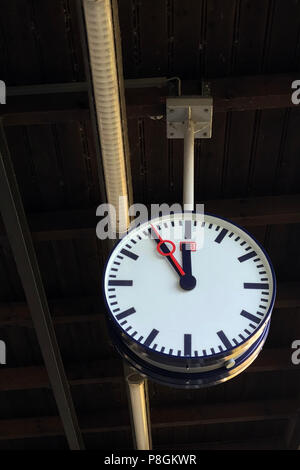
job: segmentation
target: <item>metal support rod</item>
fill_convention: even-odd
[[[22,201],[6,141],[2,124],[0,121],[0,208],[4,224],[24,290],[41,350],[62,422],[70,449],[75,450],[84,449],[84,445],[64,368],[57,342],[50,312],[40,273],[38,264]]]
[[[194,211],[194,123],[191,118],[191,109],[189,106],[188,111],[188,118],[186,123],[186,127],[184,137],[184,168],[183,191],[183,198],[184,210],[190,211]]]
[[[140,374],[131,367],[126,364],[125,369],[126,380],[128,385],[128,392],[131,408],[131,418],[134,431],[134,440],[136,449],[141,450],[150,450],[152,446],[150,423],[149,408],[147,388],[147,379]]]

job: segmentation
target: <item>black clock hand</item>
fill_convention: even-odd
[[[157,244],[157,251],[163,256],[167,257],[167,259],[180,277],[184,276],[185,274],[184,270],[182,268],[176,259],[173,254],[175,250],[175,245],[172,241],[168,240],[163,240],[159,233],[158,232],[154,227],[155,226],[151,225],[151,229],[153,233],[155,236],[154,238]],[[172,251],[167,247],[166,243],[168,243],[172,245]]]
[[[192,290],[196,285],[196,280],[192,273],[191,251],[190,247],[189,242],[182,242],[181,244],[182,256],[182,266],[185,273],[185,275],[181,277],[180,282],[180,286],[185,290]]]

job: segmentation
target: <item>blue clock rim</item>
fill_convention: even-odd
[[[125,344],[116,332],[111,332],[115,341],[115,346],[120,355],[131,365],[137,369],[141,373],[145,375],[160,384],[182,389],[198,389],[204,387],[209,387],[217,385],[229,379],[236,370],[240,366],[255,353],[259,354],[264,345],[268,335],[270,327],[269,321],[264,328],[260,336],[249,347],[241,356],[237,358],[235,366],[229,369],[225,369],[225,367],[203,372],[194,372],[172,371],[149,363],[134,352]],[[238,375],[243,371],[239,371]],[[237,376],[234,373],[233,377]]]
[[[187,359],[191,361],[217,359],[224,357],[235,351],[236,349],[242,347],[247,342],[259,331],[263,331],[264,327],[270,320],[271,314],[274,306],[277,288],[277,284],[274,267],[268,254],[265,249],[248,230],[245,229],[240,225],[226,218],[205,211],[202,216],[210,216],[222,220],[231,224],[244,232],[259,246],[266,258],[270,266],[271,270],[273,285],[273,292],[269,308],[262,324],[259,330],[255,330],[250,336],[233,348],[224,350],[224,351],[204,356],[176,356],[154,350],[150,347],[140,343],[129,335],[126,331],[122,329],[113,314],[108,304],[105,293],[105,275],[108,263],[112,255],[124,238],[137,228],[136,226],[129,230],[113,247],[110,251],[103,269],[102,284],[102,293],[106,308],[110,314],[109,318],[114,324],[119,332],[140,348],[148,352],[155,357],[161,357],[167,359],[169,358],[181,362],[186,361]],[[182,214],[194,214],[198,212],[194,211],[186,211],[184,212],[174,212],[173,215]],[[158,217],[154,219],[147,219],[141,224],[157,219]]]

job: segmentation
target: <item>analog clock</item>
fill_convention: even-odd
[[[104,272],[104,294],[107,306],[109,327],[115,343],[121,354],[139,370],[156,380],[167,384],[188,387],[200,387],[225,381],[241,372],[256,358],[267,336],[276,290],[274,272],[270,261],[263,249],[246,231],[227,220],[212,215],[192,213],[179,213],[150,220],[132,230],[116,245],[109,258]]]

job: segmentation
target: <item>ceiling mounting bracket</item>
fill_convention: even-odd
[[[181,96],[175,97],[167,98],[167,139],[180,139],[184,138],[187,124],[189,120],[193,121],[194,129],[194,139],[204,139],[211,138],[212,134],[212,125],[213,101],[211,97],[195,96]]]
[[[195,139],[207,139],[212,137],[212,124],[213,102],[212,97],[202,96],[179,96],[175,97],[167,98],[166,104],[167,110],[167,139],[184,139],[183,191],[183,200],[184,210],[193,211],[194,207],[194,145]]]

